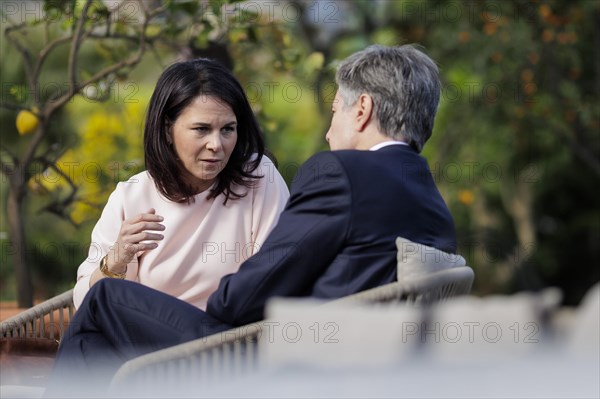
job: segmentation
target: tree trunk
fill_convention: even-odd
[[[12,256],[17,285],[17,302],[19,307],[28,308],[33,305],[33,296],[31,276],[26,260],[24,223],[23,220],[22,205],[25,197],[23,183],[17,182],[11,182],[7,206],[8,221],[12,246],[10,247]]]

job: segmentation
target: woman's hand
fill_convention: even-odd
[[[155,209],[152,208],[145,213],[142,213],[130,219],[123,222],[117,239],[107,256],[107,266],[110,271],[114,273],[123,273],[127,270],[127,266],[138,253],[153,249],[158,246],[158,241],[163,240],[163,234],[153,233],[156,231],[163,231],[166,227],[161,224],[163,217],[155,214]]]

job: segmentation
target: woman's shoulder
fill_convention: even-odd
[[[129,177],[127,180],[119,182],[116,187],[116,191],[130,192],[134,192],[145,191],[154,188],[154,182],[152,178],[146,170]]]
[[[255,177],[252,179],[258,181],[258,186],[271,183],[279,183],[284,181],[280,174],[278,170],[277,166],[267,155],[263,155],[260,160],[256,169],[251,172]],[[258,154],[255,153],[249,162],[255,162],[258,158]],[[255,189],[257,188],[255,185]]]
[[[266,174],[264,173],[270,172],[277,171],[277,167],[275,163],[265,154],[259,159],[261,160],[259,161],[257,170],[259,175]],[[258,154],[254,153],[251,158],[249,162],[251,163],[255,162],[258,158]]]

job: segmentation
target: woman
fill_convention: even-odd
[[[75,306],[79,306],[91,286],[102,278],[123,278],[135,281],[174,296],[204,310],[208,296],[216,289],[222,276],[235,272],[243,261],[256,252],[276,223],[289,195],[288,188],[273,163],[264,155],[264,144],[259,127],[242,88],[234,76],[218,63],[205,59],[177,63],[166,69],[159,78],[148,108],[144,133],[144,146],[146,170],[119,184],[111,195],[93,232],[88,258],[79,266],[74,294]]]

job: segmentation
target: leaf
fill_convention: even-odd
[[[148,26],[146,30],[146,36],[150,38],[158,37],[161,33],[162,26],[157,24],[152,24]]]
[[[169,4],[168,8],[172,13],[182,12],[189,15],[196,15],[200,7],[200,3],[197,1],[187,1],[179,2],[180,1]]]
[[[210,7],[212,11],[217,17],[221,15],[222,8],[223,6],[226,2],[222,0],[216,0],[209,2]]]
[[[26,85],[14,85],[10,87],[9,92],[11,96],[13,96],[18,103],[23,103],[27,101],[28,99],[28,90]]]
[[[74,4],[73,11],[73,19],[79,19],[82,13],[84,6],[85,2],[83,1],[74,1],[73,4]]]
[[[236,9],[235,16],[233,19],[237,24],[243,25],[247,24],[251,27],[259,21],[260,17],[259,13],[250,10],[244,9]]]
[[[74,20],[70,18],[68,18],[62,22],[60,26],[62,30],[66,31],[71,30],[74,24]]]
[[[111,15],[108,9],[101,1],[95,0],[88,9],[86,17],[90,20],[99,23],[107,18]]]
[[[305,62],[305,65],[307,69],[307,71],[311,72],[313,71],[322,69],[324,62],[324,57],[323,53],[319,52],[314,52],[308,56]]]
[[[232,44],[237,44],[244,41],[248,40],[248,35],[246,31],[247,30],[239,29],[232,29],[229,33],[229,39]]]
[[[67,14],[68,12],[69,1],[61,0],[45,0],[44,3],[43,8],[46,18],[50,18],[55,19],[58,15]]]

